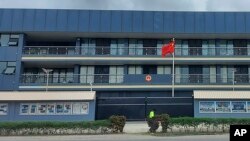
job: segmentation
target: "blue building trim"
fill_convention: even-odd
[[[25,32],[29,31],[50,32],[66,32],[111,33],[119,32],[134,33],[165,33],[169,34],[180,33],[220,33],[238,33],[242,34],[246,33],[250,33],[250,12],[171,12],[167,11],[163,12],[153,11],[130,11],[108,10],[63,10],[29,9],[0,9],[0,31],[5,32]]]

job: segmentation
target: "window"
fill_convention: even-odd
[[[15,74],[16,66],[16,62],[0,62],[0,73],[4,74],[9,75]]]
[[[201,55],[202,55],[202,47],[201,49],[202,45],[202,40],[189,40],[188,42],[189,50],[189,54],[192,55],[196,56]]]
[[[0,115],[7,115],[8,113],[8,104],[4,103],[0,103]]]
[[[34,104],[30,104],[30,110],[29,114],[37,114],[37,104],[35,102]]]
[[[48,103],[47,106],[47,114],[51,115],[49,114],[55,114],[55,103]]]
[[[65,102],[53,103],[49,102],[51,103],[21,103],[20,106],[20,115],[67,115],[84,114],[88,114],[89,110],[89,103],[87,102]],[[8,106],[7,104],[0,104],[0,115],[5,115],[7,114]]]
[[[143,40],[143,55],[156,55],[157,51],[157,47],[156,49],[157,45],[157,40],[148,39],[144,39],[146,40]]]
[[[217,101],[216,104],[216,112],[219,113],[230,113],[231,111],[231,106],[229,101]]]
[[[94,81],[96,83],[109,83],[109,66],[95,66],[95,71],[94,69],[95,74]]]
[[[142,74],[142,67],[140,66],[129,66],[128,69],[128,74]]]
[[[105,55],[110,54],[110,50],[111,40],[109,39],[96,39],[96,54],[99,55]]]
[[[157,66],[151,65],[145,65],[147,66],[143,66],[143,74],[157,74]]]
[[[31,105],[27,104],[21,104],[20,109],[20,114],[23,115],[29,114],[29,106]]]
[[[246,106],[246,102],[234,102],[236,101],[232,102],[232,112],[235,113],[241,113],[244,112],[242,113],[247,112]]]
[[[249,114],[250,112],[250,101],[247,101],[247,110]]]
[[[214,113],[215,111],[215,102],[213,101],[201,101],[199,104],[199,109],[200,113]]]
[[[14,34],[8,35],[10,34],[1,34],[0,37],[0,46],[5,47],[9,47],[14,46],[14,47],[18,46],[19,35]]]
[[[247,55],[247,40],[235,40],[233,41],[234,51],[234,55]]]

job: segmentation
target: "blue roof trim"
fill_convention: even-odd
[[[250,33],[250,12],[182,12],[160,11],[130,11],[108,10],[66,10],[44,9],[0,9],[0,32],[26,32],[30,31],[49,32],[78,32],[101,33],[115,33],[119,32],[130,33],[166,33],[170,34],[179,33],[183,34],[194,33],[241,33],[243,34]]]

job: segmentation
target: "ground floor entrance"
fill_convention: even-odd
[[[129,91],[125,92],[97,92],[96,119],[106,119],[112,115],[122,115],[126,116],[128,120],[145,120],[150,110],[156,109],[156,114],[162,114],[167,113],[172,117],[185,116],[189,116],[193,117],[193,102],[192,91],[188,92],[176,92],[175,97],[171,97],[171,92],[157,91],[146,92],[146,91]]]

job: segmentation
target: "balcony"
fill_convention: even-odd
[[[23,50],[23,55],[26,56],[149,56],[156,57],[161,55],[161,47],[121,47],[99,46],[98,47],[92,46],[85,47],[79,46],[26,46]],[[177,47],[175,49],[175,56],[197,56],[199,57],[204,56],[208,57],[217,56],[225,57],[232,56],[249,56],[250,54],[250,47],[232,47],[230,48],[222,47]]]
[[[130,74],[120,75],[98,74],[94,75],[62,75],[64,76],[56,75],[49,75],[48,83],[51,85],[90,85],[90,83],[96,85],[172,85],[172,74],[151,74],[152,80],[148,82],[145,80],[146,76],[145,74]],[[218,75],[196,74],[182,74],[180,75],[175,75],[175,84],[178,85],[234,85],[246,85],[250,84],[250,75],[246,74],[235,74],[234,77],[226,77],[223,75]],[[46,75],[28,75],[26,74],[21,76],[20,81],[20,85],[43,85],[46,83],[47,79]]]

